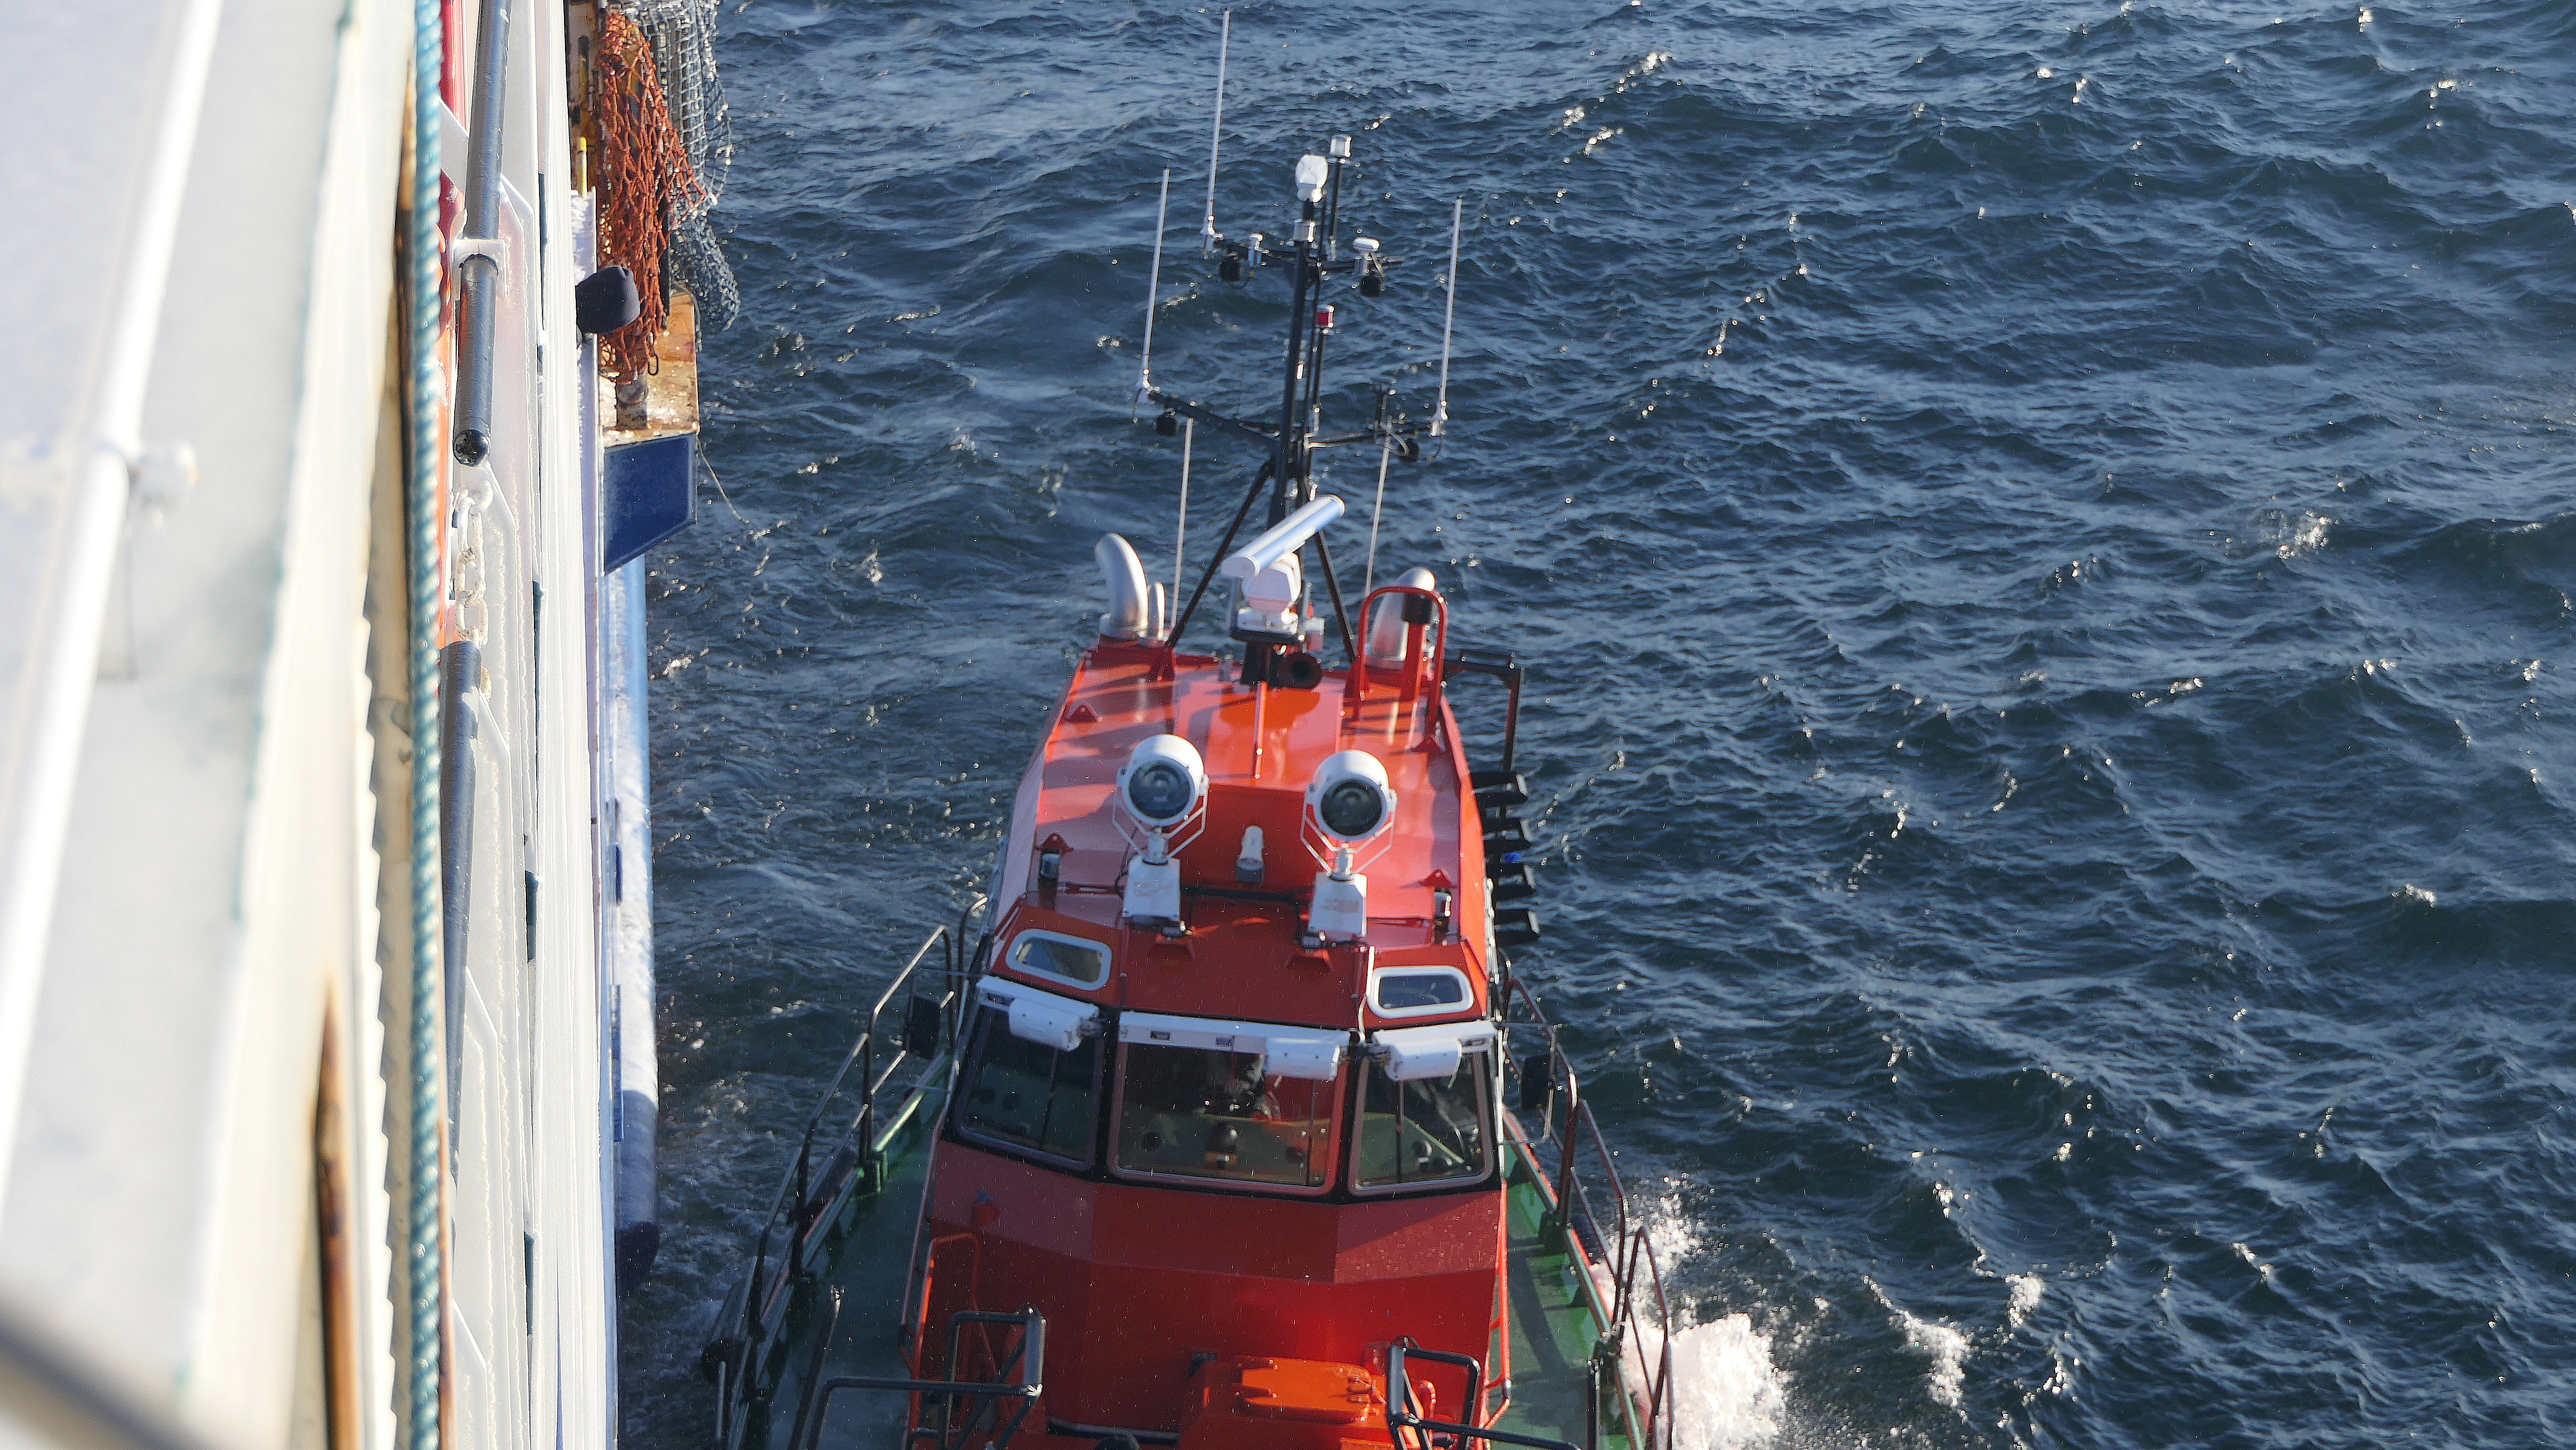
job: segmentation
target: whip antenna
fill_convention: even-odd
[[[1453,203],[1453,225],[1447,278],[1438,398],[1429,434],[1435,438],[1443,435],[1447,419],[1446,400],[1455,299],[1460,234],[1463,217],[1463,199],[1455,199]]]
[[[1230,28],[1231,10],[1223,12],[1220,48],[1220,61],[1211,131],[1211,147],[1207,189],[1202,232],[1203,257],[1211,254],[1220,234],[1214,225],[1214,205],[1228,54],[1230,46]]]
[[[1179,597],[1185,560],[1185,544],[1191,464],[1195,419],[1183,419],[1184,451],[1180,483],[1178,515],[1175,541],[1173,597]]]
[[[1373,505],[1362,595],[1364,600],[1373,590],[1374,562],[1378,540],[1379,526],[1382,515],[1383,499],[1389,463],[1393,450],[1393,439],[1390,435],[1383,443]]]
[[[1149,291],[1140,362],[1140,378],[1135,398],[1131,405],[1131,421],[1151,391],[1150,361],[1155,315],[1159,298],[1159,266],[1166,226],[1170,173],[1169,168],[1165,168],[1162,175],[1153,258],[1149,275]]]

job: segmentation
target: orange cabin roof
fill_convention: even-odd
[[[1007,911],[994,970],[1014,976],[1004,959],[1010,937],[1032,926],[1102,941],[1114,951],[1108,982],[1089,993],[1035,976],[1026,979],[1046,989],[1126,1008],[1322,1026],[1380,1026],[1363,1001],[1369,967],[1438,963],[1461,968],[1474,996],[1447,1019],[1483,1015],[1485,888],[1482,833],[1454,720],[1436,685],[1407,700],[1397,682],[1377,674],[1362,698],[1343,671],[1330,671],[1314,691],[1239,684],[1230,665],[1211,656],[1168,653],[1160,644],[1101,643],[1080,660],[1045,743],[1019,787],[999,888]],[[1187,935],[1176,940],[1123,924],[1121,878],[1141,838],[1115,805],[1117,774],[1139,741],[1169,732],[1198,748],[1209,780],[1202,824],[1178,849]],[[1368,878],[1368,940],[1307,951],[1298,945],[1322,839],[1305,825],[1305,787],[1325,758],[1346,748],[1367,751],[1384,766],[1397,804],[1391,826],[1359,852],[1355,867]],[[1238,884],[1234,863],[1246,825],[1263,828],[1265,872],[1257,885]],[[1453,892],[1447,941],[1433,939],[1434,889]],[[1063,851],[1058,885],[1039,882],[1035,860],[1041,847]]]

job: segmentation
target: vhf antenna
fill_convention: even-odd
[[[1455,303],[1460,234],[1463,217],[1463,199],[1453,199],[1453,224],[1447,280],[1438,396],[1434,415],[1429,428],[1430,437],[1442,437],[1447,419],[1446,400]]]
[[[1202,233],[1202,258],[1212,255],[1220,236],[1214,224],[1214,204],[1221,133],[1228,51],[1230,47],[1230,10],[1223,12],[1221,32],[1220,59],[1211,131],[1210,161]]]
[[[1131,423],[1151,392],[1150,364],[1154,325],[1159,298],[1159,267],[1167,221],[1170,169],[1165,167],[1162,175],[1153,258],[1149,275],[1149,291],[1140,360],[1140,376],[1136,394],[1131,404]]]
[[[1152,308],[1159,303],[1159,266],[1168,206],[1169,172],[1164,177],[1136,402],[1158,405],[1157,434],[1183,438],[1184,510],[1197,423],[1266,454],[1206,568],[1162,638],[1169,649],[1176,646],[1265,490],[1270,494],[1269,525],[1278,526],[1297,506],[1318,506],[1310,460],[1322,448],[1367,444],[1380,447],[1379,505],[1389,462],[1422,459],[1421,437],[1446,434],[1448,373],[1454,336],[1455,294],[1463,233],[1463,197],[1453,200],[1438,402],[1428,425],[1389,416],[1393,387],[1382,387],[1375,417],[1362,430],[1322,437],[1322,363],[1338,310],[1327,291],[1334,280],[1346,277],[1363,299],[1381,296],[1398,258],[1386,255],[1376,237],[1354,236],[1347,256],[1340,250],[1339,213],[1342,173],[1352,159],[1351,137],[1333,136],[1322,154],[1301,155],[1294,174],[1299,213],[1288,236],[1273,239],[1257,231],[1229,239],[1216,227],[1215,202],[1231,36],[1231,10],[1221,14],[1220,50],[1201,231],[1203,255],[1217,259],[1220,282],[1243,283],[1252,269],[1289,268],[1290,303],[1280,406],[1274,418],[1235,417],[1174,393],[1151,380]],[[1230,634],[1245,644],[1244,681],[1267,680],[1275,664],[1303,650],[1305,637],[1239,611]],[[1319,536],[1312,541],[1345,648],[1356,657],[1358,648],[1328,554]],[[1175,526],[1175,564],[1182,564],[1183,526]]]

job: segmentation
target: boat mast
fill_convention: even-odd
[[[1310,299],[1320,296],[1318,226],[1328,167],[1324,157],[1302,156],[1296,173],[1301,212],[1293,237],[1292,303],[1272,494],[1266,526],[1276,526],[1295,505],[1303,502],[1308,471],[1309,431],[1301,404],[1310,360],[1304,354],[1310,333],[1313,337],[1313,366],[1320,379],[1321,338]],[[1336,138],[1338,149],[1347,150],[1347,138]]]
[[[1324,300],[1330,278],[1348,273],[1363,298],[1382,295],[1387,270],[1396,263],[1372,238],[1355,238],[1350,257],[1340,255],[1337,212],[1344,171],[1353,153],[1349,135],[1331,137],[1326,154],[1301,156],[1294,177],[1301,212],[1286,246],[1267,245],[1259,232],[1232,239],[1215,230],[1212,201],[1215,155],[1211,154],[1211,202],[1203,229],[1203,246],[1218,257],[1220,280],[1241,284],[1253,267],[1285,267],[1291,271],[1291,299],[1279,408],[1275,421],[1256,422],[1229,416],[1158,386],[1140,369],[1138,397],[1161,407],[1156,430],[1166,438],[1201,423],[1259,446],[1267,457],[1201,580],[1165,637],[1165,647],[1174,650],[1224,556],[1267,488],[1266,530],[1315,497],[1311,457],[1318,448],[1372,442],[1389,456],[1415,462],[1421,457],[1420,426],[1392,416],[1388,389],[1381,388],[1378,407],[1365,429],[1342,436],[1321,437],[1320,412],[1324,347],[1334,328],[1334,308]],[[1246,645],[1246,680],[1266,677],[1274,655],[1299,649],[1303,641],[1258,630],[1247,634],[1239,621],[1232,634]],[[1319,535],[1312,542],[1346,652],[1355,648],[1350,623],[1327,548]]]

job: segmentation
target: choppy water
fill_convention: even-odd
[[[1280,231],[1291,158],[1336,129],[1359,135],[1370,229],[1422,261],[1336,345],[1346,402],[1393,374],[1420,407],[1449,197],[1467,198],[1453,448],[1396,480],[1385,560],[1439,569],[1475,642],[1515,647],[1541,678],[1526,726],[1550,936],[1525,962],[1572,1035],[1630,1182],[1653,1198],[1688,1311],[1694,1446],[2532,1446],[2576,1440],[2576,1062],[2567,1007],[2576,985],[2576,438],[2576,10],[2565,3],[1704,3],[1587,4],[1248,7],[1238,14],[1222,220]],[[757,0],[724,21],[740,155],[725,213],[747,311],[710,349],[708,449],[727,490],[658,563],[653,619],[667,1235],[659,1275],[626,1314],[626,1432],[638,1446],[697,1445],[709,1420],[694,1358],[802,1107],[871,986],[981,878],[1018,772],[1096,604],[1090,542],[1115,527],[1166,569],[1177,450],[1128,422],[1155,179],[1175,168],[1175,236],[1194,230],[1217,16],[1182,6]],[[1184,248],[1158,329],[1157,377],[1259,407],[1281,299],[1218,288]]]

